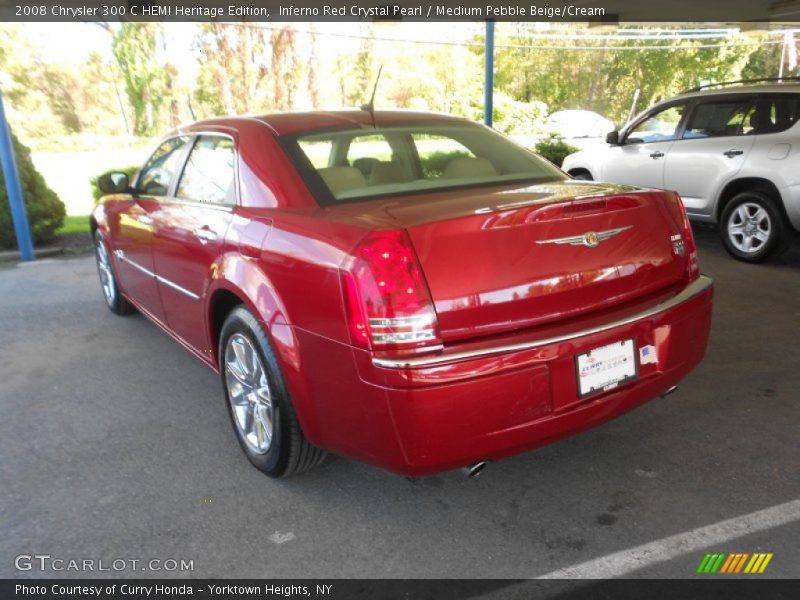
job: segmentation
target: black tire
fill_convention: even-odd
[[[583,169],[577,169],[569,173],[572,178],[578,180],[593,181],[592,175],[587,171]]]
[[[128,315],[136,312],[135,307],[127,301],[121,293],[118,282],[113,263],[111,259],[107,244],[100,232],[96,231],[94,236],[95,244],[95,255],[101,286],[101,290],[107,305],[112,312],[117,315],[122,316]]]
[[[309,443],[302,430],[288,394],[277,360],[266,335],[256,318],[246,307],[238,306],[232,310],[222,326],[218,351],[221,380],[231,423],[240,445],[252,465],[269,476],[275,478],[285,477],[306,471],[322,463],[327,454]],[[226,364],[226,351],[230,339],[238,335],[243,336],[251,344],[250,348],[255,350],[269,387],[272,411],[272,431],[271,442],[267,450],[260,453],[247,441],[234,413],[230,392],[229,379],[235,384],[236,380]]]
[[[719,226],[719,231],[724,247],[730,255],[738,260],[750,263],[762,262],[770,256],[785,249],[788,238],[788,224],[773,198],[759,191],[746,191],[735,195],[722,211]]]

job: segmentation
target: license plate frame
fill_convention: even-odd
[[[579,398],[583,399],[600,394],[617,388],[621,385],[639,378],[639,370],[638,349],[634,338],[628,338],[594,348],[588,351],[576,354],[574,359],[577,389]],[[613,362],[617,364],[601,368],[594,376],[591,374],[581,377],[582,368],[597,364],[602,365]],[[599,373],[608,373],[606,377],[601,377],[596,374]]]

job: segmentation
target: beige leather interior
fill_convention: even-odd
[[[333,195],[337,195],[350,190],[368,186],[364,176],[360,170],[354,167],[348,166],[337,166],[318,169],[318,172]]]
[[[496,176],[498,173],[490,161],[484,158],[459,157],[450,161],[446,166],[441,178],[452,179],[467,179]]]
[[[398,162],[379,162],[373,166],[369,179],[369,185],[376,185],[396,183],[400,183],[410,181],[410,177],[405,173],[402,165]]]

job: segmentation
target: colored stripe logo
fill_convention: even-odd
[[[708,553],[703,559],[698,567],[696,572],[700,574],[759,574],[764,573],[773,556],[773,553]]]

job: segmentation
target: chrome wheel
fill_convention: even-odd
[[[237,428],[248,447],[254,452],[261,454],[268,452],[272,444],[274,429],[274,409],[271,391],[267,380],[266,371],[258,353],[248,338],[240,333],[234,333],[227,341],[224,356],[225,380],[232,414]]]
[[[96,261],[102,289],[106,300],[109,305],[113,307],[116,297],[116,287],[114,277],[109,258],[105,245],[98,235],[96,243]]]
[[[753,202],[744,202],[730,214],[727,224],[727,232],[730,243],[738,250],[745,254],[753,254],[761,251],[770,239],[773,231],[772,222],[769,214],[760,204]]]

